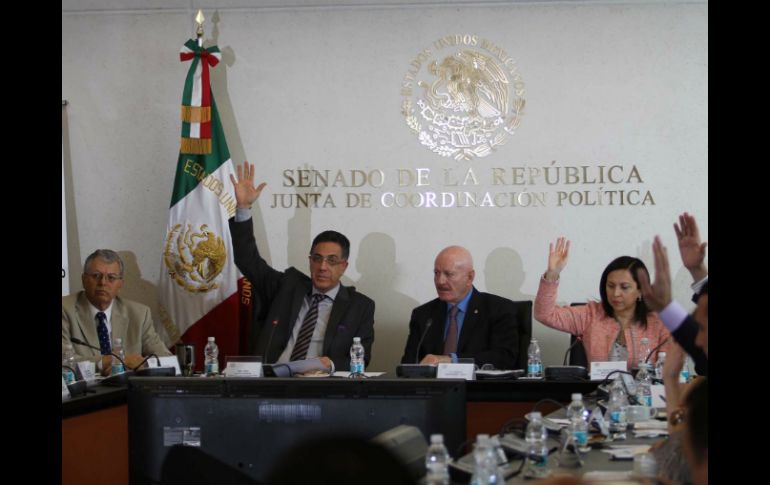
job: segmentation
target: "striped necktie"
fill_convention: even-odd
[[[305,359],[317,321],[319,304],[326,296],[320,293],[312,294],[312,301],[298,333],[294,348],[291,354],[290,360],[292,361]]]

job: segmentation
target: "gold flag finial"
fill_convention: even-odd
[[[197,37],[200,38],[202,37],[204,32],[203,29],[203,23],[205,19],[202,13],[202,10],[199,9],[195,18],[195,20],[198,25],[196,32]]]

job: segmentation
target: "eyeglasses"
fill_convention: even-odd
[[[309,258],[312,263],[319,265],[325,260],[329,266],[335,266],[345,261],[346,260],[335,255],[325,256],[318,254],[310,254]]]
[[[95,281],[99,281],[104,278],[110,283],[114,283],[119,280],[123,277],[120,275],[111,273],[105,274],[98,272],[91,273],[84,273]]]

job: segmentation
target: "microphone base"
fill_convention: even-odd
[[[588,380],[588,373],[586,368],[582,366],[550,366],[545,368],[545,379],[551,381],[563,381],[584,380]]]
[[[156,368],[146,368],[134,371],[134,375],[138,377],[172,377],[176,375],[176,371],[174,367],[158,367]]]
[[[129,370],[127,371],[116,375],[112,375],[104,379],[100,384],[107,386],[124,386],[128,384],[128,378],[134,375],[134,371]]]
[[[420,364],[401,364],[396,367],[397,377],[408,378],[435,378],[437,374],[437,366]]]
[[[87,387],[87,381],[83,380],[78,380],[80,381],[75,381],[66,385],[70,393],[71,397],[76,397],[85,394]]]

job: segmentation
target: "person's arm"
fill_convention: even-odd
[[[676,416],[681,407],[681,385],[679,382],[680,373],[684,363],[685,356],[682,348],[675,344],[669,345],[669,347],[663,367],[663,375],[666,404],[666,410],[669,417]],[[676,427],[676,418],[673,423],[669,419],[668,428],[670,433],[674,431]]]
[[[409,324],[409,332],[405,346],[403,355],[401,359],[401,364],[415,364],[419,358],[417,346],[424,329],[421,329],[420,322],[423,319],[418,319],[416,308],[412,312]]]
[[[262,182],[258,187],[254,187],[254,165],[244,161],[243,166],[236,166],[237,180],[231,174],[230,178],[235,190],[237,208],[235,217],[228,220],[232,241],[234,262],[241,273],[252,283],[255,296],[259,299],[261,303],[268,306],[279,287],[283,273],[272,268],[260,255],[253,232],[253,220],[249,217],[242,221],[244,211],[248,211],[253,203],[259,196],[266,185]]]
[[[698,282],[707,277],[708,271],[705,264],[706,242],[701,242],[699,231],[695,218],[686,212],[679,216],[679,224],[674,223],[674,228],[677,238],[680,254],[683,264],[688,270],[692,277],[694,282]]]

